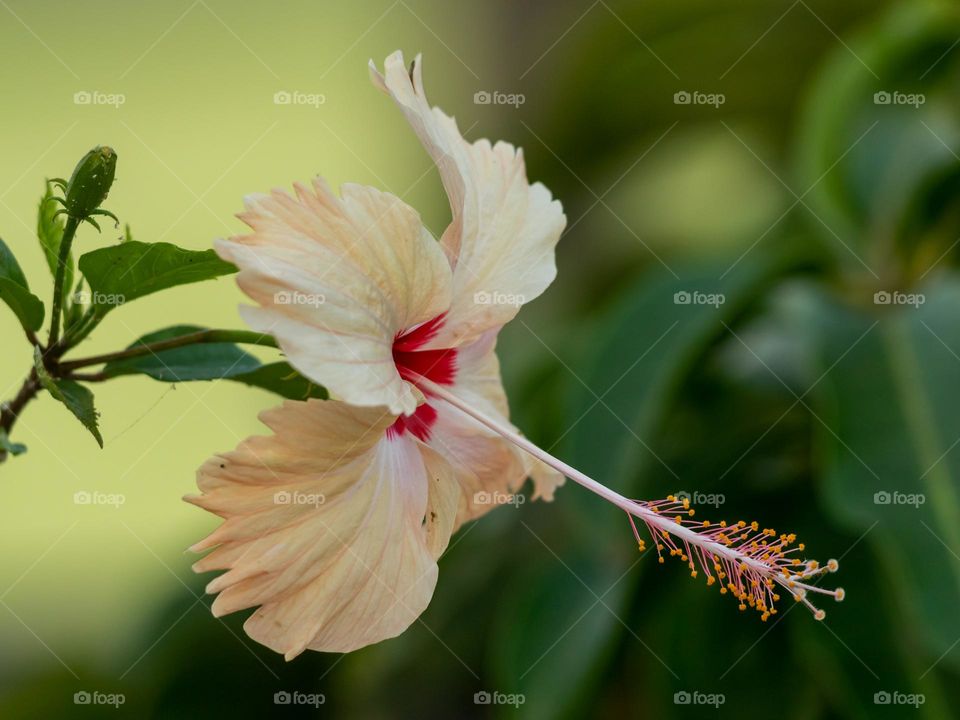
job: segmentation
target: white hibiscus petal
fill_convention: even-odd
[[[451,296],[449,267],[437,243],[423,227],[418,214],[395,196],[359,185],[344,185],[340,199],[319,179],[310,188],[298,185],[295,198],[280,191],[247,199],[247,211],[239,216],[254,230],[252,234],[216,242],[219,256],[239,266],[238,284],[259,306],[242,308],[243,319],[254,329],[274,336],[294,367],[344,401],[361,406],[385,405],[394,413],[411,413],[417,402],[409,384],[400,378],[391,355],[396,334],[447,311]]]
[[[408,436],[387,438],[385,430],[396,418],[377,409],[358,409],[336,401],[289,402],[262,417],[276,434],[246,440],[234,451],[212,459],[198,471],[198,485],[204,494],[187,499],[225,518],[224,524],[193,549],[215,548],[195,565],[195,570],[228,570],[210,583],[207,591],[219,593],[212,608],[217,615],[260,606],[243,626],[251,637],[291,659],[305,649],[345,653],[400,634],[423,612],[430,600],[437,578],[436,559],[449,538],[459,492],[446,461]]]
[[[430,400],[437,411],[437,418],[431,429],[429,444],[444,456],[453,468],[461,490],[456,526],[481,516],[493,508],[510,502],[527,477],[531,477],[534,483],[534,499],[552,500],[555,488],[564,482],[563,477],[509,442],[458,410],[439,400]],[[458,371],[451,391],[467,404],[511,429],[516,430],[509,420],[509,407],[500,374],[499,362],[495,352],[496,328],[485,333],[476,341],[459,349],[457,359]]]
[[[393,97],[438,167],[450,202],[453,219],[440,241],[454,269],[452,306],[443,329],[434,340],[431,347],[448,347],[470,342],[488,329],[505,324],[516,315],[521,305],[539,296],[556,276],[554,249],[566,222],[561,206],[541,183],[529,184],[521,151],[506,143],[481,140],[471,144],[463,139],[454,120],[429,104],[423,88],[420,55],[408,71],[400,52],[388,56],[382,75],[371,61],[371,75],[376,85]]]

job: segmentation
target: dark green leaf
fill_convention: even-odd
[[[0,297],[14,312],[24,328],[34,331],[39,330],[42,325],[44,316],[44,305],[37,297],[30,292],[26,279],[19,265],[6,243],[0,238]]]
[[[163,382],[176,382],[221,379],[253,372],[260,367],[260,361],[231,343],[211,343],[190,345],[161,351],[138,357],[114,361],[107,364],[103,371],[110,377],[133,374],[143,374]],[[132,344],[131,348],[163,341],[199,331],[204,328],[193,326],[175,326],[148,334]]]
[[[820,329],[818,354],[825,375],[816,388],[819,438],[825,474],[822,490],[835,515],[855,531],[863,532],[884,560],[875,570],[889,574],[886,584],[900,603],[908,634],[927,649],[926,667],[942,656],[942,662],[960,668],[960,657],[949,652],[960,633],[960,559],[960,456],[953,448],[960,433],[960,383],[960,326],[957,322],[957,309],[960,305],[960,280],[952,276],[926,292],[923,305],[882,306],[879,313],[855,309],[823,297],[813,310],[810,324]]]
[[[175,286],[207,280],[236,272],[236,267],[219,259],[213,250],[199,251],[186,250],[169,243],[146,243],[133,240],[87,253],[80,258],[79,266],[89,286],[93,303],[104,314],[117,305]]]
[[[660,420],[687,371],[712,340],[727,333],[724,323],[732,323],[786,265],[785,256],[749,256],[726,273],[733,261],[715,266],[681,269],[682,280],[663,272],[650,273],[620,305],[589,343],[596,351],[583,376],[589,391],[578,384],[570,414],[572,447],[564,454],[571,464],[632,498],[650,495],[639,479],[655,470],[662,478],[663,495],[682,489],[682,481],[659,463],[651,449]],[[625,513],[589,496],[576,487],[565,487],[560,493],[578,494],[577,525],[564,527],[563,536],[540,541],[549,547],[562,542],[563,565],[545,549],[542,560],[551,567],[532,581],[527,576],[514,596],[501,642],[501,686],[526,694],[523,716],[550,718],[572,715],[578,699],[589,696],[589,685],[596,681],[622,627],[619,621],[637,577],[628,573],[638,554]],[[534,612],[549,612],[550,622],[525,623],[522,619]],[[707,305],[710,295],[719,302]]]
[[[842,262],[860,273],[867,264],[877,273],[876,248],[893,249],[899,241],[915,246],[917,237],[896,238],[919,192],[930,193],[952,179],[951,169],[958,168],[957,149],[960,145],[960,113],[955,102],[955,81],[959,56],[952,52],[960,26],[960,12],[946,3],[898,3],[877,24],[848,47],[838,48],[814,87],[799,126],[803,134],[797,154],[806,203],[817,216],[812,225]],[[949,228],[942,228],[935,248],[923,249],[932,255],[923,270],[956,240],[957,219],[953,217]]]
[[[91,433],[102,449],[104,443],[98,427],[98,413],[94,406],[94,396],[90,390],[74,381],[62,379],[55,379],[50,376],[43,364],[41,349],[37,347],[34,356],[36,372],[43,387],[56,399],[65,405],[71,412]]]
[[[286,362],[276,362],[264,365],[251,372],[233,375],[228,379],[272,392],[289,399],[298,400],[305,400],[309,398],[326,399],[328,396],[325,388],[312,382],[300,374]]]

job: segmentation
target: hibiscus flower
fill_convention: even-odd
[[[649,527],[658,548],[682,557],[696,575],[693,557],[742,601],[765,613],[773,606],[773,585],[790,582],[795,597],[817,587],[804,581],[823,570],[789,558],[791,537],[691,524],[682,501],[640,503],[626,499],[532,445],[511,425],[494,346],[499,329],[546,289],[556,275],[554,248],[566,223],[562,208],[542,184],[528,182],[522,152],[507,143],[466,142],[453,119],[428,104],[423,88],[419,56],[408,69],[400,52],[387,58],[383,74],[371,65],[373,82],[394,99],[437,166],[450,203],[452,222],[436,241],[413,209],[391,194],[360,185],[343,185],[338,196],[321,180],[295,187],[294,196],[281,191],[247,198],[241,218],[253,232],[215,243],[221,257],[239,266],[238,285],[257,305],[240,309],[246,322],[255,330],[273,335],[295,369],[328,389],[332,400],[285,403],[261,416],[274,435],[247,439],[234,451],[212,458],[197,473],[201,495],[186,498],[226,520],[193,550],[214,549],[194,566],[197,571],[227,570],[208,585],[216,615],[257,607],[244,626],[251,637],[292,659],[306,649],[346,652],[401,634],[426,609],[437,582],[437,561],[457,528],[513,497],[528,476],[533,478],[534,497],[550,500],[565,475],[609,500]]]

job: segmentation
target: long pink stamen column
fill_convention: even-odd
[[[448,389],[419,374],[412,373],[415,384],[427,394],[440,398],[550,467],[626,512],[641,551],[646,548],[637,531],[634,516],[645,524],[653,539],[661,562],[665,562],[661,551],[667,550],[687,564],[694,579],[698,574],[698,563],[710,586],[719,580],[721,593],[731,592],[740,602],[739,608],[744,611],[749,606],[760,612],[764,621],[777,612],[774,603],[780,598],[774,589],[779,585],[810,609],[816,619],[823,620],[826,612],[815,607],[807,597],[808,592],[822,593],[840,601],[844,598],[844,589],[829,590],[805,582],[838,569],[838,561],[830,560],[824,567],[812,560],[803,561],[790,555],[804,550],[803,544],[787,549],[796,537],[792,535],[778,535],[771,529],[761,529],[758,524],[741,521],[732,524],[690,520],[695,513],[688,500],[670,496],[665,500],[647,502],[632,500],[605,486],[540,448],[509,427],[471,406]]]

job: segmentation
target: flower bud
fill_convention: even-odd
[[[84,220],[96,211],[105,199],[114,181],[117,155],[112,148],[105,146],[98,146],[87,153],[77,165],[65,189],[65,201],[64,205],[69,216],[78,220]]]

